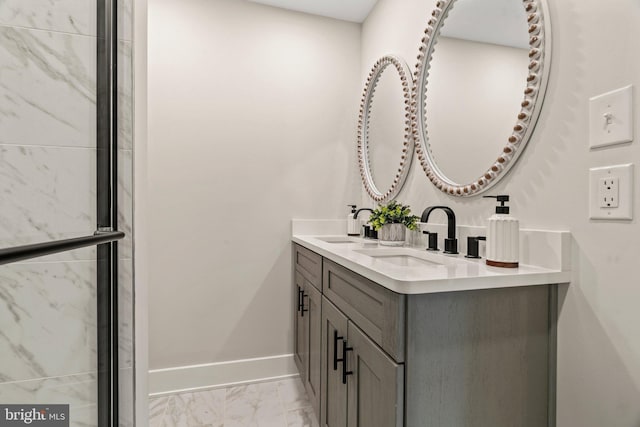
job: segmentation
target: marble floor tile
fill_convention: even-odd
[[[224,417],[225,401],[226,389],[217,389],[197,392],[177,394],[168,402],[162,425],[167,427],[174,426],[178,427],[195,426],[213,426],[222,425]]]
[[[149,427],[158,427],[162,421],[166,411],[168,402],[174,396],[160,396],[162,397],[151,398],[149,401]]]
[[[317,427],[318,423],[301,381],[297,378],[238,386],[226,388],[178,394],[150,399],[150,427],[288,427]]]
[[[286,414],[287,423],[287,427],[319,427],[318,423],[312,408],[310,407],[301,408],[289,411]]]
[[[277,386],[280,398],[284,407],[284,409],[288,411],[312,406],[304,389],[302,382],[299,378],[294,378],[292,379],[278,381]]]
[[[278,421],[284,425],[284,408],[278,394],[278,382],[268,382],[234,387],[227,389],[226,398],[225,425],[238,426],[257,427],[277,425]]]
[[[275,427],[286,426],[285,419],[283,414],[280,414],[276,417],[262,418],[258,419],[244,420],[225,420],[223,426],[224,427]]]

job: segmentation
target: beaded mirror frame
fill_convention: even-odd
[[[412,93],[412,112],[413,138],[418,159],[426,175],[438,189],[450,195],[462,197],[472,196],[485,192],[502,179],[516,162],[530,140],[541,110],[547,85],[551,59],[551,49],[550,36],[551,32],[548,8],[545,0],[521,0],[526,11],[529,37],[529,62],[523,101],[511,134],[506,138],[505,145],[494,163],[475,180],[468,183],[457,183],[447,177],[438,167],[432,156],[429,144],[425,110],[430,63],[440,32],[449,13],[457,0],[439,0],[428,22],[419,50]]]
[[[411,105],[412,99],[411,91],[413,83],[409,66],[404,60],[392,55],[385,55],[376,61],[368,76],[363,93],[359,111],[357,138],[357,149],[360,174],[365,190],[372,199],[379,203],[393,200],[401,190],[409,173],[413,157],[415,144],[413,140],[412,132],[413,126],[411,121],[412,109]],[[373,178],[369,153],[369,124],[372,102],[376,87],[381,75],[388,66],[393,66],[399,75],[405,108],[405,124],[402,153],[400,157],[400,164],[390,188],[386,189],[379,189],[376,185]]]

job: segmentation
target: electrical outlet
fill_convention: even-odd
[[[633,218],[632,214],[633,198],[633,164],[626,164],[604,167],[594,168],[590,169],[590,201],[589,214],[591,219],[618,219],[629,220]]]
[[[599,192],[600,208],[619,208],[619,179],[617,176],[613,176],[610,178],[603,178],[599,179]]]

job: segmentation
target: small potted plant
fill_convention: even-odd
[[[378,233],[379,244],[389,246],[400,246],[404,245],[406,233],[406,229],[414,230],[417,229],[417,223],[419,216],[411,215],[411,211],[408,205],[403,205],[395,201],[391,201],[390,203],[380,206],[374,210],[370,217],[369,221],[372,226]]]

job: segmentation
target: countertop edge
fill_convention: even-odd
[[[565,271],[545,269],[535,272],[514,274],[510,275],[507,270],[504,275],[495,276],[450,278],[446,279],[412,280],[404,280],[391,277],[378,272],[308,241],[306,238],[313,238],[313,236],[292,235],[291,240],[296,243],[372,281],[396,293],[408,295],[466,291],[531,286],[566,284],[571,282],[572,271]]]

